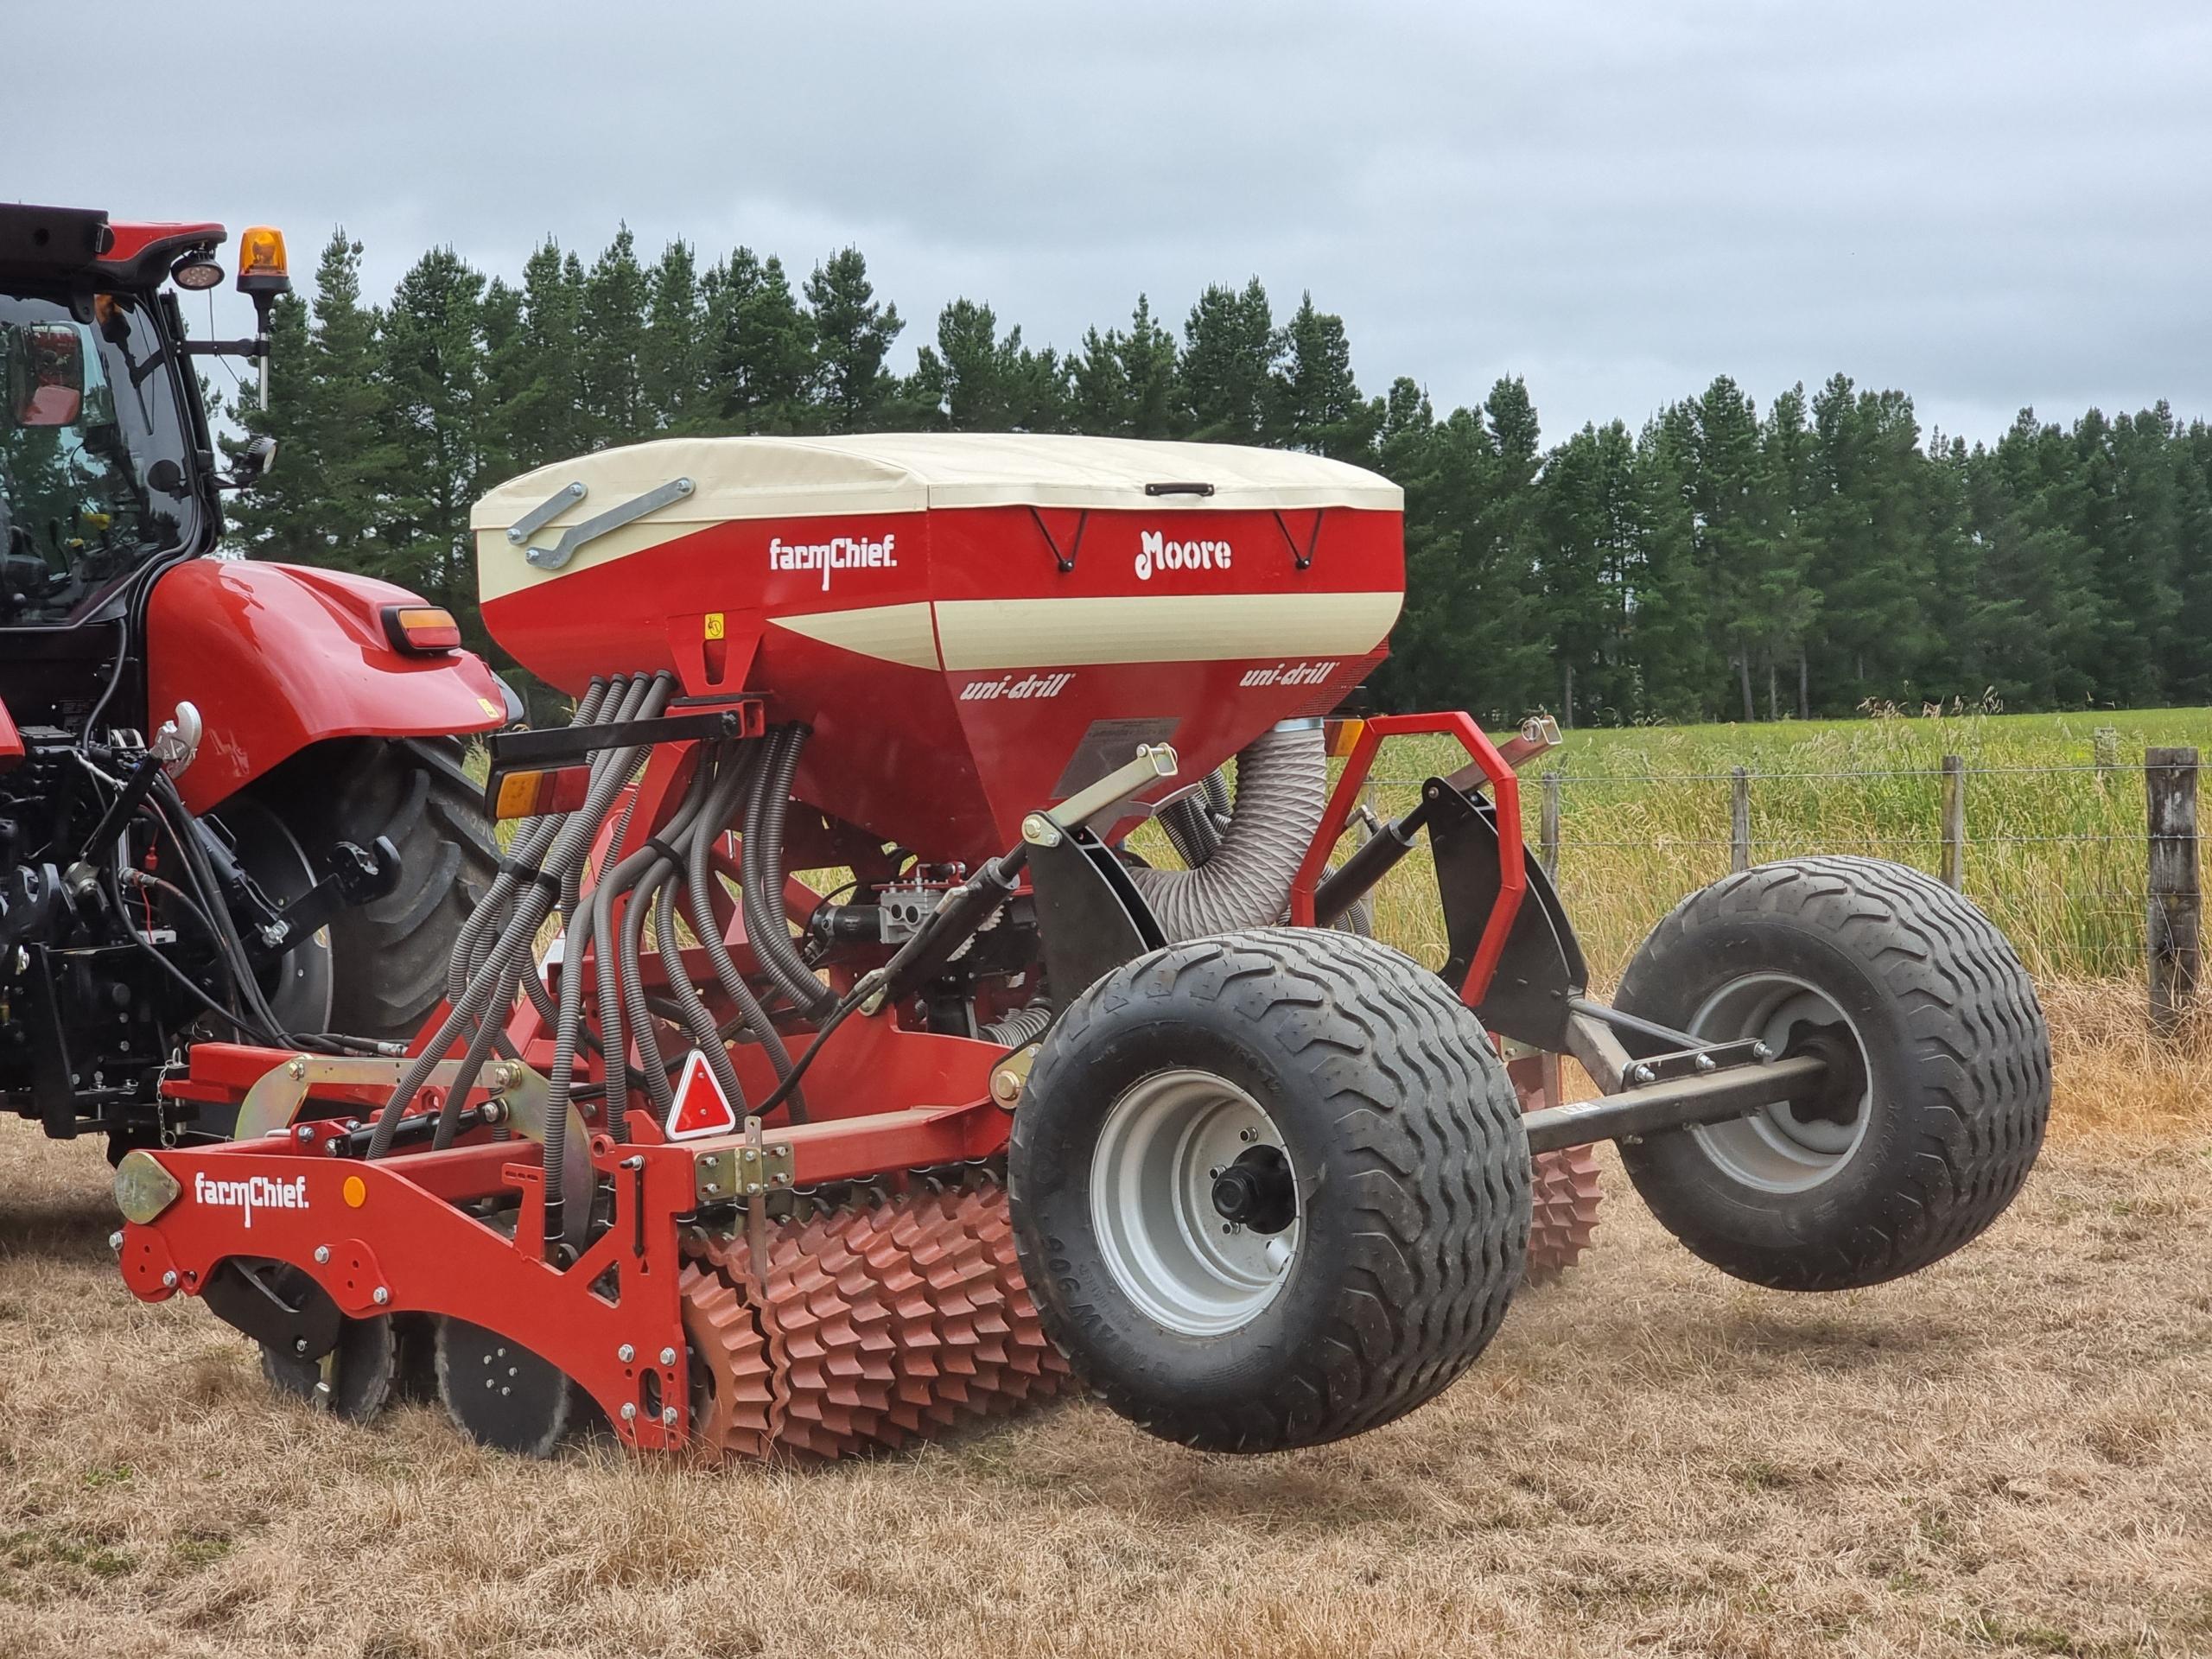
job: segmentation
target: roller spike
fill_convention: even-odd
[[[864,1207],[815,1212],[780,1226],[768,1245],[765,1274],[754,1276],[743,1238],[705,1241],[683,1279],[687,1327],[712,1379],[713,1399],[702,1416],[701,1440],[711,1456],[766,1456],[777,1452],[827,1459],[893,1446],[972,1418],[997,1415],[1057,1391],[1070,1374],[1065,1360],[1046,1338],[1020,1274],[1003,1185],[987,1179],[949,1184],[917,1183],[901,1196],[874,1194]]]
[[[1531,1226],[1524,1282],[1534,1285],[1552,1280],[1576,1263],[1593,1238],[1601,1198],[1599,1167],[1591,1147],[1569,1148],[1540,1154],[1532,1160],[1533,1192]]]

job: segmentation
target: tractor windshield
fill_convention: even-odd
[[[62,296],[0,291],[0,627],[63,623],[82,617],[149,559],[182,544],[198,526],[200,510],[189,482],[188,426],[178,400],[176,371],[149,302],[135,296],[102,294],[75,308]]]

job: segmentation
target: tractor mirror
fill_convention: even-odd
[[[82,413],[84,381],[81,339],[74,327],[65,325],[32,325],[17,331],[7,365],[10,402],[16,423],[21,427],[56,428],[77,425]]]

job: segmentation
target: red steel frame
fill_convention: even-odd
[[[410,1312],[456,1317],[501,1332],[558,1367],[597,1402],[623,1443],[643,1450],[682,1445],[690,1433],[675,1220],[696,1209],[696,1159],[747,1143],[743,1136],[670,1143],[648,1112],[631,1110],[626,1144],[594,1125],[589,1159],[615,1192],[612,1225],[565,1269],[546,1261],[542,1152],[535,1141],[490,1139],[482,1129],[452,1148],[365,1160],[330,1157],[327,1145],[342,1127],[330,1119],[286,1127],[263,1140],[152,1152],[183,1195],[149,1224],[125,1226],[121,1265],[130,1289],[149,1302],[200,1291],[227,1256],[280,1259],[310,1274],[350,1318]],[[1002,1052],[987,1042],[899,1029],[893,1016],[848,1020],[806,1077],[811,1121],[764,1128],[766,1144],[790,1148],[793,1185],[803,1186],[990,1157],[1005,1147],[1011,1119],[992,1099],[988,1077]],[[1526,888],[1516,777],[1498,750],[1465,713],[1382,716],[1368,721],[1327,802],[1320,829],[1293,883],[1292,920],[1312,925],[1315,889],[1384,738],[1427,733],[1456,736],[1495,791],[1501,852],[1501,893],[1459,994],[1471,1003],[1487,988]],[[677,805],[693,768],[695,745],[657,747],[638,784],[627,832],[615,847],[611,811],[594,852],[601,870],[658,831]],[[289,1055],[236,1045],[201,1044],[192,1049],[189,1073],[164,1086],[177,1099],[232,1103]],[[202,1180],[234,1182],[257,1176],[299,1184],[300,1204],[244,1210],[196,1200]],[[542,1070],[550,1063],[551,1034],[526,998],[512,1012],[507,1033],[524,1060]],[[488,1227],[457,1205],[505,1192],[521,1201],[512,1236]],[[731,1052],[750,1099],[765,1096],[776,1075],[756,1044]],[[370,1111],[381,1103],[377,1088],[316,1088],[315,1100]],[[718,920],[741,968],[752,964],[739,906],[722,903]],[[686,968],[711,1004],[717,999],[702,952],[685,951]],[[793,880],[786,907],[803,918],[817,895]],[[612,1267],[617,1288],[612,1300],[592,1288]],[[425,1090],[417,1107],[435,1111],[437,1091]],[[810,1033],[789,1032],[786,1047],[803,1047]],[[588,956],[560,971],[589,972]]]
[[[1516,772],[1486,734],[1464,711],[1372,716],[1366,720],[1326,804],[1319,829],[1294,880],[1288,907],[1293,925],[1313,926],[1315,894],[1329,857],[1345,829],[1382,741],[1394,736],[1441,734],[1455,737],[1491,787],[1499,843],[1500,890],[1459,994],[1471,1007],[1482,1001],[1497,968],[1528,887]]]

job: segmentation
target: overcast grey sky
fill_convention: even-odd
[[[364,239],[372,295],[435,243],[510,276],[546,233],[591,256],[626,218],[647,256],[679,234],[712,257],[741,241],[804,270],[851,242],[908,321],[903,362],[955,296],[988,301],[1032,343],[1074,344],[1085,326],[1123,320],[1140,289],[1178,324],[1205,283],[1260,276],[1285,315],[1304,289],[1346,319],[1363,386],[1412,374],[1442,406],[1479,398],[1500,373],[1525,375],[1553,440],[1586,420],[1643,416],[1726,372],[1761,398],[1836,371],[1912,392],[1925,425],[1993,438],[2024,403],[2054,418],[2169,399],[2183,416],[2212,415],[2212,8],[2200,0],[2116,3],[1669,0],[1387,4],[659,4],[655,0],[154,5],[123,0],[60,46],[62,74],[8,73],[0,196],[105,207],[117,215],[276,222],[304,269],[337,222]]]

